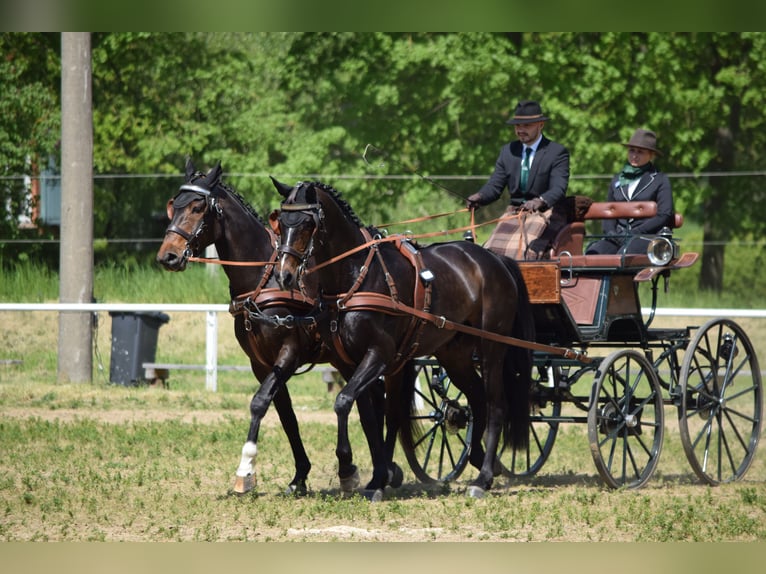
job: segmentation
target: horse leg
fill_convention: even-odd
[[[295,415],[287,385],[283,383],[274,396],[273,402],[282,426],[287,436],[295,462],[295,475],[286,489],[286,493],[298,496],[304,496],[308,493],[307,478],[311,468],[311,464],[301,438],[297,419]]]
[[[342,494],[350,496],[359,483],[358,469],[353,463],[353,456],[348,435],[348,420],[352,406],[357,401],[363,428],[371,451],[373,464],[373,478],[365,489],[372,491],[370,498],[374,501],[380,499],[388,477],[385,451],[382,444],[381,428],[373,409],[370,395],[366,396],[362,402],[358,400],[371,384],[375,383],[385,369],[385,363],[379,360],[375,352],[368,352],[364,359],[352,374],[348,368],[342,373],[348,382],[336,397],[334,408],[337,418],[337,432],[336,455],[338,462],[338,472]]]
[[[445,370],[453,384],[462,391],[471,409],[473,417],[473,428],[469,461],[476,469],[480,470],[485,458],[484,439],[487,418],[486,399],[483,380],[475,368],[472,349],[474,345],[473,341],[460,338],[456,338],[455,342],[445,347],[446,351],[437,355],[440,364]],[[497,468],[495,473],[496,477],[501,471]]]
[[[495,474],[496,455],[504,422],[507,416],[507,411],[505,407],[505,396],[503,388],[502,363],[503,365],[502,353],[491,353],[483,352],[482,369],[486,396],[487,418],[486,432],[484,434],[484,457],[478,475],[471,483],[467,489],[466,495],[473,498],[483,498],[487,490],[491,488]],[[484,351],[488,350],[489,345],[484,345]]]
[[[383,441],[384,414],[383,409],[384,398],[380,382],[376,381],[362,392],[356,402],[361,424],[367,441],[373,463],[373,477],[363,490],[363,495],[372,501],[378,501],[382,499],[383,490],[388,481],[388,472],[382,477],[376,475],[376,470],[382,466],[387,466],[386,452]],[[383,457],[383,462],[380,462],[379,457]]]
[[[238,494],[244,494],[252,490],[256,485],[255,464],[255,459],[257,455],[257,444],[260,424],[271,402],[281,383],[279,375],[282,369],[275,366],[273,371],[266,376],[251,400],[250,408],[251,414],[251,422],[246,441],[242,448],[240,462],[235,474],[234,492]],[[254,373],[257,368],[253,367]]]
[[[403,471],[393,459],[395,449],[402,420],[401,416],[404,411],[401,395],[403,390],[411,392],[414,387],[414,381],[416,374],[414,361],[409,361],[398,374],[385,377],[384,395],[382,398],[384,403],[386,432],[385,437],[385,449],[388,468],[388,485],[394,488],[399,488],[403,482]],[[409,401],[405,404],[409,406]]]

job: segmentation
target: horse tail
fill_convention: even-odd
[[[508,345],[508,350],[505,355],[504,366],[504,379],[506,383],[506,395],[509,417],[505,431],[505,441],[510,443],[516,450],[528,447],[530,416],[530,397],[532,386],[533,355],[531,349],[516,345]],[[502,257],[504,263],[516,283],[517,290],[516,311],[511,335],[517,339],[534,342],[536,338],[535,324],[528,291],[519,266],[513,259]]]
[[[396,401],[392,408],[398,407],[398,411],[400,415],[398,432],[399,438],[405,449],[409,450],[413,450],[416,442],[421,438],[423,433],[422,424],[415,418],[410,416],[412,409],[415,392],[415,385],[417,377],[417,372],[414,361],[408,361],[403,368],[401,375],[402,376],[399,388],[398,397],[392,400]]]

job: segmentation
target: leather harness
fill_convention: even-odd
[[[430,323],[438,328],[460,332],[477,337],[533,350],[537,350],[588,363],[592,361],[584,352],[572,349],[551,346],[495,333],[452,321],[443,316],[439,316],[430,312],[432,287],[431,282],[414,281],[413,307],[404,303],[399,298],[396,286],[387,269],[377,243],[373,242],[366,229],[360,228],[366,241],[372,244],[366,260],[357,279],[351,289],[344,294],[332,296],[322,295],[322,303],[328,307],[334,316],[331,322],[331,329],[333,346],[339,357],[348,364],[354,364],[343,347],[338,326],[338,317],[341,311],[375,311],[397,316],[410,316],[411,320],[407,333],[399,347],[391,374],[398,372],[410,358],[416,355],[421,334],[426,324]],[[364,279],[375,255],[383,268],[390,294],[358,291]],[[392,239],[399,253],[407,258],[413,266],[417,278],[424,268],[421,253],[405,238],[400,236]]]
[[[409,316],[411,320],[397,351],[392,369],[389,374],[396,374],[406,362],[417,354],[421,335],[426,323],[423,317],[429,317],[432,287],[430,282],[415,281],[413,296],[414,306],[410,306],[401,302],[396,284],[387,267],[379,248],[379,244],[372,242],[372,238],[366,228],[360,228],[366,242],[372,244],[368,252],[367,257],[354,284],[349,291],[340,295],[322,295],[323,306],[334,316],[330,321],[333,346],[337,354],[345,363],[354,364],[343,345],[338,327],[338,319],[341,312],[354,311],[374,311],[396,316]],[[374,257],[381,266],[390,294],[358,291],[367,275]],[[393,242],[400,254],[410,262],[417,278],[424,267],[421,254],[405,237],[396,237]]]

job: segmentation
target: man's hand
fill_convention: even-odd
[[[479,193],[475,193],[471,195],[466,199],[466,207],[469,209],[475,209],[479,208],[482,204],[481,203],[481,197]]]
[[[548,206],[546,202],[540,197],[538,197],[527,201],[522,205],[521,210],[528,211],[534,213],[540,212],[545,210]]]

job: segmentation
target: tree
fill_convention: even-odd
[[[603,33],[114,33],[93,35],[93,92],[95,111],[96,237],[158,236],[162,229],[165,200],[173,194],[186,154],[205,167],[220,159],[231,181],[264,213],[277,201],[266,174],[285,178],[323,176],[340,189],[366,222],[376,223],[460,209],[463,197],[476,190],[490,172],[500,147],[514,135],[505,122],[519,98],[538,99],[551,119],[545,133],[569,147],[572,160],[571,192],[603,199],[607,180],[624,163],[623,143],[638,126],[657,130],[664,153],[659,164],[672,177],[677,209],[706,225],[701,287],[721,289],[724,242],[740,237],[762,237],[766,223],[759,218],[766,200],[760,178],[730,176],[763,166],[766,33]],[[54,149],[58,131],[58,54],[52,34],[4,34],[0,80],[17,88],[0,94],[0,134],[0,156],[8,173],[25,174],[25,158]],[[429,225],[439,228],[465,225],[465,213]],[[491,219],[504,207],[499,202],[479,215]],[[436,174],[466,175],[464,180],[435,181]],[[109,178],[124,173],[154,177]]]
[[[624,143],[636,127],[650,127],[659,133],[665,154],[660,161],[665,172],[724,175],[734,171],[751,171],[763,163],[764,42],[763,33],[655,33],[391,34],[299,34],[291,44],[287,78],[282,89],[311,133],[334,134],[312,157],[333,171],[358,169],[358,152],[368,142],[381,143],[396,172],[487,174],[501,144],[513,137],[504,122],[517,99],[539,99],[552,119],[545,132],[570,147],[573,175],[595,174],[601,177],[573,177],[569,191],[603,199],[605,180],[624,163]],[[734,237],[764,232],[764,222],[757,217],[766,202],[759,179],[699,178],[673,178],[677,207],[688,216],[705,222],[705,241],[700,287],[721,290],[724,242]],[[376,213],[398,204],[366,185],[357,203]],[[408,213],[414,212],[434,190],[421,185],[407,188]],[[741,209],[741,196],[758,209]]]
[[[48,155],[55,152],[60,136],[59,94],[60,90],[58,72],[60,47],[57,34],[6,33],[0,33],[0,84],[3,88],[0,92],[0,178],[0,236],[13,239],[19,238],[23,232],[18,225],[18,216],[30,212],[27,186],[23,175],[37,175],[40,165],[46,165]]]

